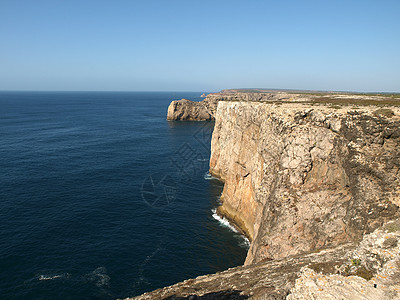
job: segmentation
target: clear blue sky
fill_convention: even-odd
[[[109,90],[172,91],[215,91],[226,88],[248,88],[252,87],[271,88],[370,91],[400,91],[400,0],[346,0],[331,0],[232,1],[216,0],[210,1],[170,0],[114,1],[0,0],[0,90]]]

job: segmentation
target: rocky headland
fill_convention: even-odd
[[[187,100],[173,101],[168,109],[168,120],[216,120],[211,143],[210,173],[225,182],[218,213],[226,217],[250,239],[251,245],[244,265],[215,274],[203,276],[145,294],[135,299],[387,299],[400,299],[400,209],[400,96],[384,94],[367,95],[359,94],[252,90],[254,91],[229,90],[209,95],[201,103]]]
[[[184,120],[193,121],[204,121],[215,120],[214,116],[217,106],[217,100],[209,97],[200,102],[197,102],[186,99],[176,100],[178,101],[172,101],[168,108],[167,115],[167,120],[173,120],[186,121]]]

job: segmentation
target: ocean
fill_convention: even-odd
[[[0,92],[0,299],[113,299],[133,296],[190,278],[223,270],[243,263],[249,246],[246,240],[215,214],[223,184],[208,174],[212,122],[184,122],[166,121],[167,108],[171,100],[186,98],[200,102],[200,93],[144,92]]]

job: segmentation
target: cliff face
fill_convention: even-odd
[[[351,107],[335,109],[324,106],[318,107],[295,103],[275,104],[247,102],[229,102],[221,101],[218,105],[215,127],[212,139],[212,153],[210,161],[210,172],[225,181],[219,212],[235,223],[252,241],[245,265],[270,259],[274,259],[322,248],[332,247],[346,242],[360,240],[364,234],[372,231],[387,221],[399,217],[400,191],[399,187],[400,147],[399,111],[394,107],[397,115],[388,117],[377,115],[376,108],[361,108],[356,111]]]
[[[254,93],[225,91],[221,94],[210,94],[200,105],[213,102],[210,116],[216,120],[211,145],[210,173],[225,182],[218,212],[229,219],[251,239],[251,245],[244,265],[215,274],[202,276],[140,296],[136,299],[369,299],[400,299],[400,106],[400,97],[389,95],[307,94],[261,91]],[[177,109],[174,103],[171,114],[178,120],[186,113],[192,116],[184,118],[198,120],[197,111],[193,114],[193,104]]]

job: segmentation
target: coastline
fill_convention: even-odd
[[[400,242],[400,180],[396,174],[400,171],[400,96],[346,94],[270,92],[244,93],[236,91],[232,93],[213,94],[206,97],[218,101],[211,144],[210,175],[224,183],[220,206],[215,211],[220,217],[227,220],[251,241],[244,265],[219,273],[202,276],[175,285],[142,295],[136,299],[150,299],[155,295],[171,295],[187,297],[211,295],[216,298],[226,292],[233,289],[232,299],[240,295],[251,298],[280,299],[297,299],[308,298],[318,292],[309,287],[318,285],[318,279],[327,283],[320,290],[342,298],[343,294],[333,277],[350,286],[357,283],[362,289],[355,289],[351,297],[357,297],[368,288],[370,294],[383,299],[382,295],[398,295],[399,283],[393,276],[400,272],[400,264],[394,267],[393,262],[400,260],[396,245]],[[381,260],[389,252],[391,258]],[[236,276],[247,279],[239,281],[235,280]],[[381,259],[371,253],[380,253]],[[391,268],[396,271],[386,273]],[[215,285],[207,284],[217,281]]]
[[[234,232],[239,233],[248,244],[249,247],[252,241],[250,237],[246,231],[237,223],[236,223],[234,218],[230,217],[230,216],[223,207],[223,201],[222,192],[218,200],[219,204],[216,208],[212,209],[213,217],[215,219],[222,224],[222,225],[227,227]],[[211,169],[206,173],[211,177],[206,179],[209,180],[213,180],[211,179],[217,180],[223,183],[225,182],[222,179],[217,177],[217,175],[211,173]]]
[[[253,237],[249,234],[249,232],[244,223],[240,218],[240,217],[230,213],[230,209],[225,207],[228,205],[226,203],[224,207],[224,200],[223,193],[222,193],[219,200],[220,201],[220,205],[216,208],[216,212],[220,217],[225,218],[226,218],[231,225],[251,243],[253,241]],[[218,174],[215,172],[210,168],[209,173],[215,178],[221,182],[225,184],[225,180]]]

